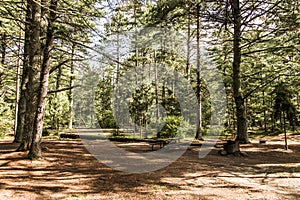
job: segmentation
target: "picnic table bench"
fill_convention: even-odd
[[[166,145],[173,141],[176,143],[179,143],[181,138],[177,137],[179,138],[175,137],[177,138],[171,138],[161,139],[157,139],[149,141],[150,145],[152,145],[152,149],[153,151],[155,146],[159,146],[159,148],[163,148]]]

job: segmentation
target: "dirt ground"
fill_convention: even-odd
[[[35,161],[25,160],[26,152],[15,152],[17,145],[7,140],[0,141],[0,199],[111,199],[199,199],[236,199],[240,200],[247,199],[300,199],[300,135],[289,135],[289,151],[283,150],[283,135],[268,139],[266,144],[260,144],[254,139],[251,144],[242,145],[241,150],[247,153],[248,157],[224,156],[217,155],[219,149],[214,148],[206,158],[199,159],[200,146],[191,146],[182,157],[167,167],[155,172],[139,174],[132,174],[113,170],[103,164],[92,156],[85,148],[80,140],[44,140],[43,145],[48,149],[43,153],[44,159]],[[139,148],[140,151],[150,151],[152,146],[132,143],[123,147],[130,150]]]

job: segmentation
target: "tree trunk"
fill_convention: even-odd
[[[266,116],[265,101],[265,91],[264,90],[262,91],[263,97],[263,107],[264,111],[263,111],[264,125],[264,131],[266,135],[267,132],[267,120]]]
[[[7,37],[5,33],[2,33],[1,36],[1,64],[4,66],[6,58],[6,50],[7,44],[5,43],[7,43],[6,39]]]
[[[26,16],[25,18],[26,24],[25,22],[25,27],[24,42],[25,40],[24,47],[23,68],[22,72],[21,85],[20,89],[21,89],[20,93],[19,106],[17,120],[17,125],[16,132],[14,140],[14,142],[21,143],[23,140],[25,123],[26,105],[26,87],[28,80],[29,59],[29,54],[31,35],[31,28],[30,24],[31,16],[31,6],[29,2],[27,2]],[[20,151],[24,148],[19,148]]]
[[[241,46],[240,48],[241,40],[241,13],[240,4],[239,0],[232,0],[231,4],[232,4],[233,17],[234,25],[234,40],[233,49],[234,53],[233,62],[233,92],[236,106],[237,128],[237,136],[236,140],[237,140],[241,143],[249,143],[249,140],[247,130],[247,121],[245,103],[244,99],[242,95],[241,84]]]
[[[6,41],[7,43],[6,39],[7,37],[5,33],[2,33],[1,36],[1,64],[3,68],[5,66],[6,54],[6,47],[7,49]],[[6,70],[2,69],[0,71],[0,87],[2,87],[2,84],[4,72]]]
[[[283,112],[283,116],[284,126],[284,131],[285,145],[285,150],[288,150],[287,136],[286,127],[286,116],[285,112]]]
[[[43,60],[41,68],[40,84],[39,88],[38,99],[37,110],[35,118],[32,141],[31,147],[28,156],[30,158],[34,158],[34,159],[42,157],[41,144],[41,143],[43,128],[44,113],[46,104],[46,98],[48,90],[49,75],[50,69],[51,51],[53,47],[54,34],[54,28],[53,24],[55,20],[56,16],[57,0],[51,0],[50,11],[50,17],[46,35],[46,42],[45,47],[43,50]]]
[[[16,93],[15,104],[15,112],[14,129],[14,136],[16,136],[17,132],[18,120],[19,104],[20,86],[20,80],[21,62],[21,39],[22,35],[20,31],[19,39],[18,50],[17,70],[16,75],[16,90],[15,95]]]
[[[190,17],[191,18],[190,14],[188,14],[188,26],[187,41],[187,51],[186,66],[186,77],[189,81],[190,79],[190,50],[191,52],[190,44],[191,40],[190,42],[191,38],[191,21]]]
[[[158,105],[159,103],[158,88],[158,72],[156,60],[156,52],[154,52],[154,59],[155,75],[155,102],[157,107],[156,108],[156,126],[157,138],[161,138],[161,134],[159,129],[158,131],[159,116],[159,112],[158,108],[159,109]]]
[[[282,120],[283,122],[282,117],[282,112],[280,112],[280,130],[282,133],[283,129],[283,123]]]
[[[200,6],[201,5],[197,4],[197,28],[196,32],[197,32],[196,38],[197,48],[197,55],[196,59],[197,69],[197,80],[196,93],[198,102],[197,117],[197,126],[196,124],[197,129],[195,139],[202,139],[202,109],[201,90],[201,75],[200,56]]]
[[[62,71],[62,67],[61,65],[58,69],[58,71],[56,79],[56,91],[59,91],[61,83]],[[59,115],[58,117],[56,112],[54,116],[53,114],[53,119],[54,125],[53,127],[57,130],[61,129],[60,128],[60,126]],[[55,93],[56,104],[55,105],[55,110],[59,109],[58,108],[57,97],[58,99],[57,93]]]
[[[27,0],[27,3],[29,7],[30,16],[31,16],[29,25],[30,27],[30,36],[28,52],[29,59],[28,68],[28,81],[26,85],[25,95],[26,101],[25,123],[24,127],[24,131],[22,137],[22,142],[18,150],[24,150],[24,151],[28,150],[31,144],[32,140],[32,136],[34,125],[37,108],[38,98],[38,94],[40,78],[40,69],[41,47],[40,41],[41,7],[41,2],[37,1]]]
[[[26,106],[26,100],[25,96],[26,90],[26,85],[28,81],[28,68],[25,63],[25,60],[28,58],[25,58],[23,62],[23,69],[21,83],[21,87],[20,96],[18,104],[18,108],[17,123],[16,132],[14,140],[14,142],[19,143],[21,143],[23,139],[25,122]],[[24,57],[29,57],[25,55]]]
[[[72,58],[71,65],[71,70],[70,68],[71,75],[69,84],[70,88],[69,93],[69,123],[68,128],[71,129],[73,128],[73,106],[74,102],[73,95],[74,97],[73,90],[74,82],[75,76],[74,78],[75,69],[74,60],[73,62],[75,51],[76,45],[74,42],[72,45],[71,60]]]

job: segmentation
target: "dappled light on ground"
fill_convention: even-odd
[[[9,143],[12,141],[1,141],[0,146],[0,199],[300,199],[300,159],[299,155],[300,149],[300,138],[293,138],[294,143],[290,145],[290,151],[283,151],[283,142],[273,144],[271,140],[264,145],[259,144],[258,141],[252,141],[252,144],[242,145],[241,150],[247,153],[248,157],[222,156],[218,155],[219,149],[215,148],[204,159],[199,159],[200,146],[191,146],[186,153],[175,162],[167,167],[157,171],[140,174],[132,174],[113,170],[97,160],[85,149],[80,140],[69,140],[65,141],[51,140],[45,140],[43,144],[48,149],[43,153],[45,159],[33,161],[25,159],[26,152],[15,152],[17,145]],[[115,143],[128,151],[145,152],[151,151],[151,145],[140,143]]]

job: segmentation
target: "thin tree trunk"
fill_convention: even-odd
[[[159,130],[158,129],[159,112],[158,108],[159,109],[158,105],[159,101],[158,90],[158,72],[156,60],[156,53],[154,50],[154,59],[155,75],[155,95],[156,111],[156,126],[157,138],[161,138],[161,134]]]
[[[282,115],[281,111],[280,113],[280,130],[282,133],[283,128]]]
[[[15,108],[15,112],[14,129],[14,133],[15,139],[17,134],[18,118],[19,104],[20,86],[20,80],[21,62],[21,39],[22,35],[20,31],[19,39],[18,50],[17,71],[16,74],[16,91]]]
[[[166,102],[166,92],[165,83],[163,83],[162,88],[162,94],[161,92],[162,96],[161,98],[162,102],[162,105],[165,106]]]
[[[73,128],[73,109],[74,99],[73,89],[75,77],[74,76],[75,70],[75,66],[73,61],[75,53],[76,44],[74,42],[72,45],[71,60],[72,58],[71,65],[71,70],[70,68],[71,75],[69,84],[70,88],[69,93],[69,123],[68,128],[71,129]]]
[[[237,128],[237,136],[236,140],[237,140],[241,143],[249,143],[249,140],[247,130],[247,124],[246,111],[244,98],[243,98],[241,90],[241,46],[240,48],[241,42],[241,13],[240,4],[239,0],[232,0],[231,4],[232,4],[233,15],[234,27],[234,38],[233,49],[234,53],[233,62],[233,93],[235,101],[236,106]]]
[[[190,79],[190,48],[191,32],[191,19],[190,19],[191,17],[189,13],[188,18],[188,30],[187,37],[188,35],[187,42],[187,51],[186,66],[186,76],[189,81]]]
[[[263,108],[264,106],[263,110],[264,109],[263,113],[264,119],[264,132],[267,133],[267,121],[266,116],[265,101],[265,91],[264,90],[262,91],[263,97]]]
[[[276,125],[275,118],[274,114],[271,115],[272,125],[272,132],[274,132]],[[273,108],[273,104],[272,100],[270,102],[270,107]],[[273,99],[272,97],[271,95],[271,100],[272,98]]]
[[[288,150],[287,136],[286,127],[286,115],[283,111],[283,116],[284,126],[284,130],[285,144],[285,150]]]
[[[7,37],[5,33],[0,34],[2,35],[1,38],[1,64],[3,65],[5,64],[6,56],[6,50],[7,44],[5,43],[7,43],[6,39]]]
[[[2,33],[1,36],[1,62],[2,67],[6,66],[5,65],[6,55],[6,50],[7,46],[6,41],[7,43],[6,38],[7,37],[5,33]],[[0,89],[2,86],[2,84],[4,72],[6,70],[2,69],[0,71]],[[0,25],[1,27],[1,23]]]
[[[201,5],[197,4],[197,28],[196,32],[197,32],[196,36],[197,50],[197,56],[196,60],[197,66],[197,80],[196,93],[198,101],[197,118],[197,126],[196,124],[197,129],[195,139],[202,139],[202,108],[201,89],[201,73],[200,54],[200,6]]]
[[[60,89],[61,82],[62,72],[62,67],[61,65],[58,69],[56,80],[56,91],[59,91]],[[57,130],[61,129],[60,128],[60,121],[58,115],[57,117],[57,113],[56,112],[54,116],[53,114],[54,128]],[[58,96],[56,92],[55,94],[56,103],[55,106],[55,110],[59,109],[58,108],[58,105],[57,100]]]
[[[119,88],[118,83],[119,85],[120,70],[120,66],[119,61],[120,63],[120,43],[119,30],[117,30],[117,58],[116,75],[116,80],[117,90],[117,94],[120,94]],[[115,106],[116,110],[115,112],[116,112],[115,114],[119,122],[120,118],[121,120],[120,111],[120,104],[119,95],[116,95],[116,102]],[[119,131],[120,126],[118,125],[117,124],[116,130],[119,135],[120,129]]]
[[[7,43],[6,39],[7,37],[6,33],[2,33],[1,36],[1,63],[3,67],[5,65],[6,55],[6,50],[7,46],[6,42]]]

